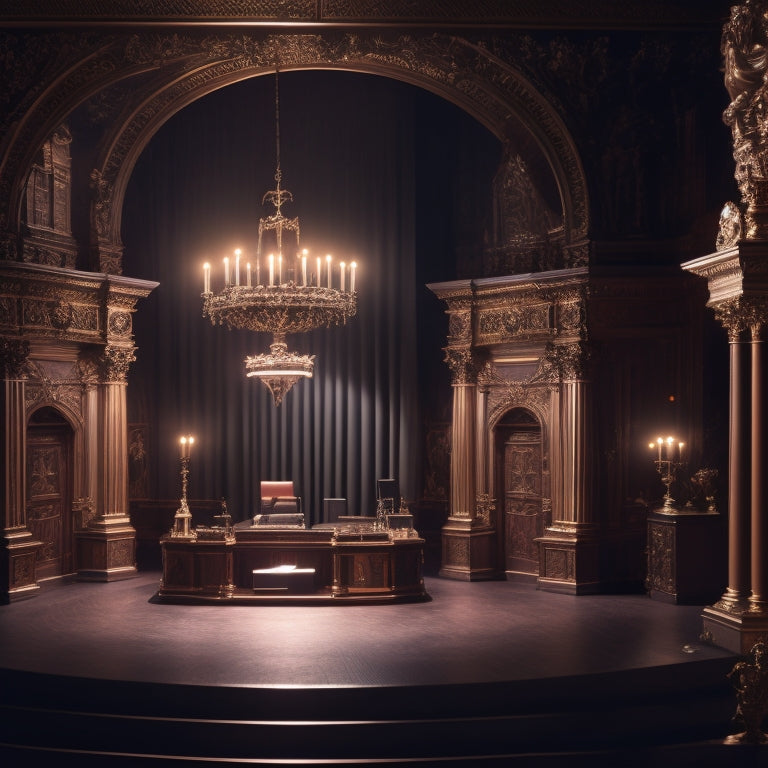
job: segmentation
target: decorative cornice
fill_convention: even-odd
[[[50,339],[70,342],[103,345],[113,340],[123,342],[130,338],[132,329],[131,316],[139,299],[146,297],[158,284],[153,282],[15,262],[0,262],[0,337]]]
[[[242,23],[268,23],[283,22],[328,24],[339,23],[375,25],[408,24],[566,28],[646,28],[722,24],[723,4],[712,0],[699,0],[694,14],[687,3],[676,0],[652,0],[618,3],[613,0],[539,0],[535,3],[525,0],[477,0],[470,4],[462,0],[394,0],[367,2],[360,0],[166,0],[161,5],[155,0],[81,0],[74,4],[63,0],[26,0],[0,8],[0,20],[108,23],[210,23],[227,20]]]

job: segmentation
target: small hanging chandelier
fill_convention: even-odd
[[[224,260],[224,288],[218,293],[212,293],[210,264],[204,264],[203,316],[208,316],[213,324],[274,334],[269,353],[250,356],[245,359],[247,376],[259,378],[271,392],[276,406],[280,404],[284,396],[301,377],[312,378],[314,357],[287,351],[286,335],[341,324],[356,314],[356,262],[339,264],[338,281],[334,280],[331,255],[315,259],[316,271],[312,275],[308,251],[299,249],[300,233],[299,218],[287,218],[282,212],[282,204],[293,201],[291,192],[281,188],[278,74],[276,70],[275,85],[276,140],[276,188],[265,193],[261,204],[269,202],[275,207],[275,214],[260,218],[255,266],[246,260],[244,280],[242,272],[242,251],[236,250],[233,265],[227,256]],[[269,253],[262,269],[262,249],[265,233],[274,233],[275,251]],[[295,253],[283,254],[283,230],[295,233]]]

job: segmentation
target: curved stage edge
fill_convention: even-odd
[[[151,601],[158,574],[141,574],[137,579],[111,584],[76,584],[47,589],[37,598],[0,608],[2,715],[0,719],[0,757],[9,767],[39,760],[55,766],[242,765],[553,766],[606,766],[765,765],[765,748],[723,743],[734,727],[735,698],[726,676],[737,659],[729,653],[697,642],[698,607],[662,605],[641,595],[579,597],[544,594],[527,585],[501,582],[471,584],[426,578],[432,601],[424,604],[351,605],[342,609],[266,605],[219,610],[217,606],[157,605]]]

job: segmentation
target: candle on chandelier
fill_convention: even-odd
[[[260,260],[257,255],[256,268],[256,284],[257,286],[261,284],[260,275]]]
[[[247,285],[248,289],[252,287],[252,268],[250,262],[247,262],[246,267]]]
[[[331,266],[332,258],[331,254],[326,254],[327,270],[327,287],[330,288],[332,287],[331,270]]]
[[[345,274],[346,266],[345,262],[340,262],[340,287],[342,292],[346,291],[345,290]]]
[[[203,266],[204,276],[204,290],[203,288],[204,293],[210,293],[210,263],[206,262]]]
[[[668,436],[666,442],[666,459],[669,461],[673,460],[673,451],[674,439],[672,436]]]
[[[317,260],[317,287],[319,288],[321,285],[321,258],[317,256],[316,262]]]
[[[278,256],[278,285],[282,285],[283,281],[282,278],[282,270],[283,258],[281,252]]]
[[[303,252],[301,259],[302,277],[302,285],[307,287],[307,251],[306,248]]]
[[[679,453],[678,457],[678,461],[682,462],[683,452],[684,443],[679,441],[678,446],[678,451]]]
[[[658,437],[656,442],[658,447],[658,461],[662,461],[662,449],[663,439],[660,437]]]
[[[225,287],[230,286],[230,279],[229,258],[225,256],[223,260],[224,264],[224,277]]]
[[[269,266],[269,286],[273,286],[274,282],[274,255],[270,253],[268,258]]]
[[[355,293],[355,277],[357,265],[356,262],[353,261],[350,266],[350,292]]]
[[[238,286],[240,285],[240,265],[241,249],[235,249],[235,285]]]

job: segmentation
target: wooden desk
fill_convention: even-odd
[[[428,596],[425,590],[422,573],[424,540],[419,538],[390,538],[385,535],[355,534],[336,535],[334,530],[294,529],[258,529],[247,522],[234,527],[234,537],[227,541],[195,540],[165,536],[160,539],[163,565],[163,579],[153,601],[171,603],[225,603],[230,604],[378,602],[427,600]],[[288,585],[285,589],[264,591],[254,590],[253,571],[289,565],[301,570],[314,569],[314,590],[307,591],[305,585],[294,593]]]

